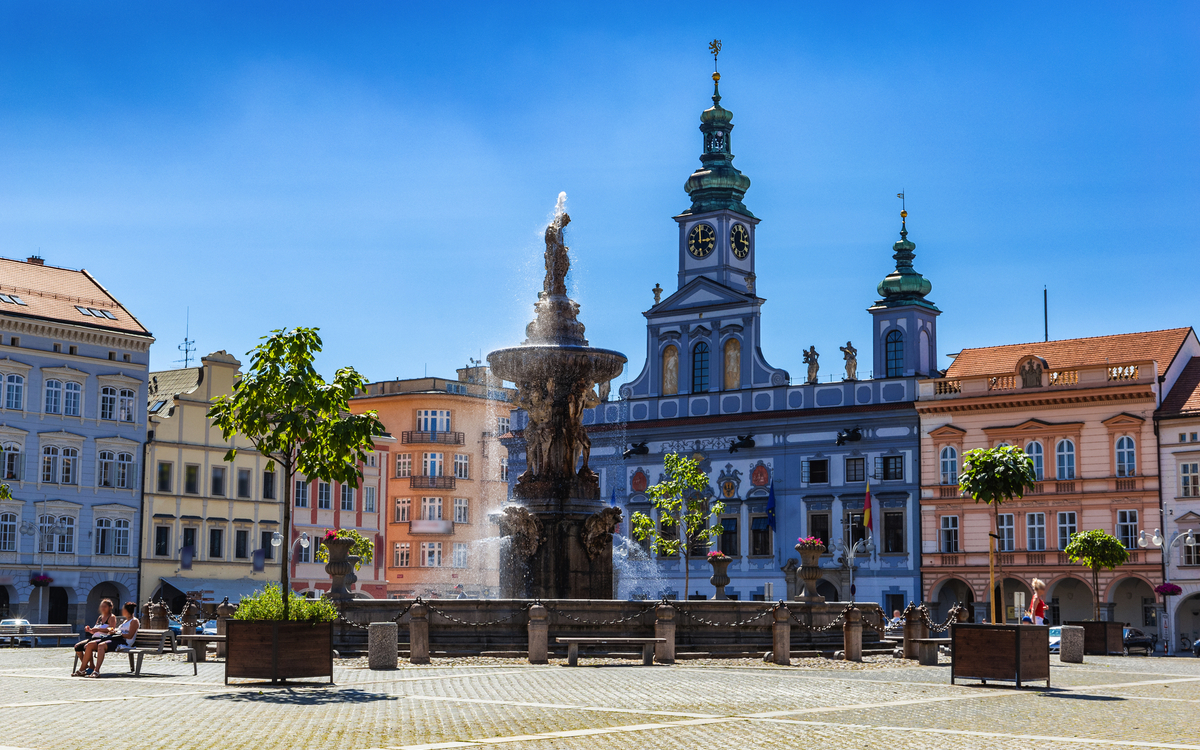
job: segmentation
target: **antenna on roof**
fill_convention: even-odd
[[[1048,343],[1048,294],[1046,285],[1044,285],[1043,304],[1044,302],[1044,340]]]
[[[182,362],[185,368],[189,367],[192,354],[195,350],[194,341],[189,337],[190,331],[190,307],[187,307],[185,315],[185,338],[182,344],[177,347],[179,351],[183,352],[183,357],[179,360],[175,362]]]

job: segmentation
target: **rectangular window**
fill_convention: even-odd
[[[822,543],[828,548],[830,541],[830,514],[826,512],[814,512],[809,515],[808,536],[816,537],[822,540]]]
[[[377,509],[376,505],[377,501],[377,494],[376,487],[372,486],[366,486],[363,490],[363,512],[370,513],[375,513]]]
[[[442,543],[438,542],[422,542],[420,547],[421,553],[421,567],[440,567],[442,562]]]
[[[200,494],[199,481],[200,465],[189,464],[185,466],[185,486],[184,491],[188,494]]]
[[[1200,497],[1200,463],[1184,463],[1180,465],[1181,489],[1181,497]]]
[[[866,536],[866,530],[863,521],[863,513],[860,511],[850,511],[845,514],[845,527],[849,533],[851,544],[864,540]]]
[[[16,552],[17,548],[17,515],[13,513],[4,513],[0,515],[0,552]]]
[[[210,528],[209,533],[209,546],[208,555],[209,559],[221,559],[223,556],[223,530],[219,528]]]
[[[327,510],[332,509],[332,499],[331,486],[329,483],[318,481],[317,486],[317,509],[322,510]]]
[[[296,480],[294,491],[294,506],[300,508],[308,508],[310,500],[309,493],[309,483],[304,480]]]
[[[465,480],[470,478],[470,456],[467,454],[455,454],[454,463],[454,477]]]
[[[111,554],[112,535],[112,524],[111,520],[102,518],[96,520],[95,537],[95,555],[107,555]]]
[[[264,560],[270,560],[274,559],[274,549],[272,542],[274,536],[274,532],[268,531],[262,531],[260,534],[260,548],[264,550]]]
[[[421,520],[442,520],[442,498],[438,497],[422,497]]]
[[[500,459],[500,481],[508,481],[509,475],[509,465],[507,456]]]
[[[1181,565],[1193,566],[1200,565],[1200,543],[1193,545],[1181,545],[1182,550]]]
[[[401,478],[410,477],[412,474],[412,455],[408,453],[396,454],[395,460],[396,472],[396,477]]]
[[[997,548],[999,552],[1012,552],[1015,548],[1015,535],[1014,514],[1005,514],[1003,513],[998,515],[998,533]]]
[[[452,564],[454,568],[466,568],[468,564],[468,545],[465,543],[459,543],[455,542],[453,548],[453,559]]]
[[[221,497],[225,497],[225,480],[226,472],[225,467],[215,466],[211,468],[211,483],[210,487],[212,496]]]
[[[163,557],[171,555],[170,544],[170,535],[171,529],[167,526],[156,526],[155,531],[154,552],[155,556]]]
[[[905,535],[904,512],[887,511],[883,515],[883,551],[887,553],[905,553]]]
[[[393,567],[410,567],[410,544],[406,542],[402,543],[395,543],[394,548],[394,556]]]
[[[262,497],[266,500],[274,500],[276,496],[275,493],[275,472],[271,471],[264,471],[262,475]]]
[[[959,550],[959,520],[957,516],[942,516],[940,520],[939,541],[940,552],[945,553],[957,553]]]
[[[238,559],[246,559],[249,555],[249,531],[244,529],[235,530],[235,547],[234,556]]]
[[[113,551],[115,555],[122,556],[128,556],[130,553],[130,524],[128,520],[123,519],[119,519],[114,522],[114,540]]]
[[[418,410],[418,430],[422,432],[428,432],[432,433],[441,432],[449,432],[451,423],[450,418],[451,414],[449,410]]]
[[[845,481],[848,483],[865,481],[865,458],[859,457],[845,458],[845,469],[846,477]]]
[[[882,463],[882,479],[886,481],[902,481],[904,478],[904,456],[884,456]]]
[[[768,516],[751,516],[751,555],[758,556],[769,556],[773,554],[772,548],[771,531]]]
[[[1128,549],[1137,549],[1138,519],[1138,510],[1118,510],[1117,536],[1123,545]]]
[[[160,493],[171,493],[173,488],[172,476],[173,462],[158,461],[157,482],[157,491]]]
[[[444,454],[440,453],[423,453],[423,476],[442,476],[443,472]]]
[[[408,522],[410,519],[411,498],[396,498],[394,501],[394,521],[398,523]]]
[[[298,557],[297,561],[301,563],[308,563],[312,562],[312,555],[313,545],[310,543],[309,547],[299,546],[297,547]]]
[[[355,511],[355,488],[347,483],[340,486],[340,509],[343,511]]]
[[[510,417],[498,417],[497,422],[497,434],[502,435],[508,433],[510,430]]]
[[[469,500],[466,498],[454,498],[454,523],[469,523]]]
[[[734,558],[740,554],[738,518],[736,516],[722,517],[720,521],[722,528],[719,544],[720,544],[719,551]]]
[[[1046,538],[1045,517],[1044,513],[1026,513],[1027,527],[1026,549],[1030,551],[1044,551],[1046,548]]]
[[[196,541],[197,529],[193,528],[183,528],[183,542],[181,546],[183,548],[190,548],[193,554],[197,553]]]
[[[813,459],[802,462],[802,482],[809,484],[826,484],[829,482],[828,469],[828,459]]]
[[[237,496],[240,498],[250,498],[252,490],[252,474],[250,469],[238,469],[237,474]]]
[[[1070,542],[1071,538],[1077,531],[1077,519],[1076,512],[1072,511],[1059,511],[1057,517],[1058,549],[1062,550],[1066,548]]]

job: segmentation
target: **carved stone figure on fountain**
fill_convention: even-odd
[[[585,521],[582,541],[590,558],[601,558],[606,552],[611,553],[612,538],[622,520],[622,513],[620,509],[615,507],[607,507],[591,516]]]

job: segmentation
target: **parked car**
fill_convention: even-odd
[[[1054,626],[1049,628],[1049,651],[1052,653],[1057,653],[1060,651],[1061,635],[1061,626]]]
[[[1127,657],[1131,650],[1142,650],[1145,655],[1151,655],[1155,652],[1157,640],[1157,635],[1147,634],[1137,628],[1127,627],[1123,629],[1123,652]]]
[[[1200,657],[1200,639],[1197,639],[1192,645],[1192,651],[1195,656]]]
[[[7,630],[10,628],[27,628],[30,624],[27,620],[19,618],[7,618],[0,621],[0,629]],[[24,638],[13,636],[0,636],[12,645],[19,646],[24,642],[33,647],[33,637]],[[22,630],[16,632],[28,632]]]

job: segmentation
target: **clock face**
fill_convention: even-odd
[[[736,224],[731,228],[730,239],[730,244],[733,254],[739,259],[745,259],[749,253],[750,249],[750,237],[747,228],[742,224]]]
[[[714,250],[716,234],[714,229],[711,225],[702,223],[695,226],[691,231],[688,238],[688,250],[695,258],[703,258],[707,256]]]

